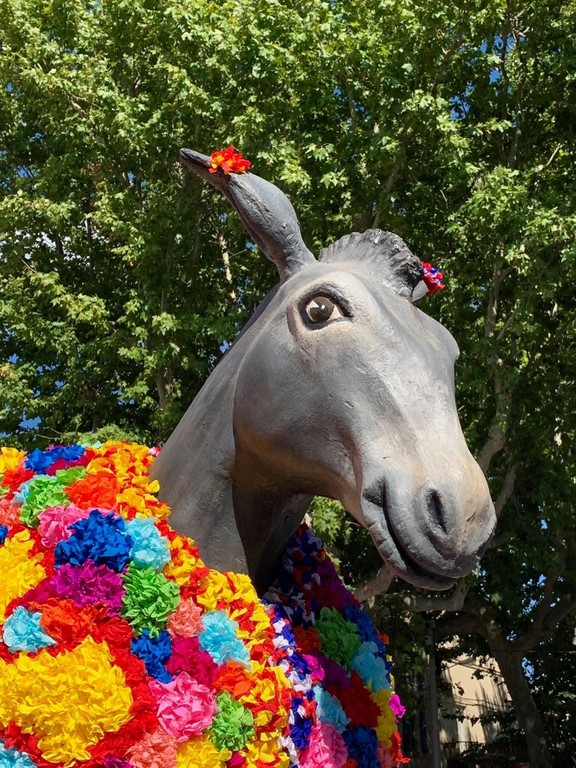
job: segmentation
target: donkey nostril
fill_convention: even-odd
[[[427,503],[429,515],[432,523],[436,528],[440,528],[444,533],[448,532],[443,504],[440,495],[435,491],[431,491],[428,496]]]

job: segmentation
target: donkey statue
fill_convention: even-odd
[[[444,590],[476,565],[494,528],[495,516],[485,479],[466,446],[457,417],[452,379],[457,344],[446,330],[414,305],[427,292],[422,265],[397,236],[377,230],[343,237],[314,258],[303,241],[293,207],[280,189],[249,172],[228,173],[205,155],[182,149],[183,163],[222,192],[238,212],[250,237],[277,267],[280,280],[220,362],[161,451],[120,441],[94,445],[53,446],[27,454],[12,448],[0,448],[0,767],[5,768],[389,768],[403,762],[397,720],[404,710],[394,691],[386,642],[339,579],[320,541],[301,522],[313,493],[337,498],[370,533],[380,554],[399,576],[418,586]]]
[[[252,240],[277,267],[281,283],[271,291],[207,381],[163,449],[152,470],[160,482],[161,498],[171,506],[175,529],[194,537],[210,566],[248,573],[259,591],[267,589],[287,541],[299,525],[314,493],[337,499],[369,531],[380,554],[399,576],[418,586],[444,590],[475,567],[495,526],[495,514],[484,475],[467,448],[458,420],[452,372],[459,349],[449,331],[413,304],[426,293],[422,265],[398,236],[377,230],[345,236],[320,252],[318,261],[304,244],[294,209],[281,189],[252,173],[211,173],[209,157],[185,148],[180,154],[184,164],[223,193],[236,210]]]

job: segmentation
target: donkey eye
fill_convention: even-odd
[[[332,300],[325,296],[316,296],[307,303],[305,310],[308,318],[313,324],[322,323],[344,316],[339,306]]]

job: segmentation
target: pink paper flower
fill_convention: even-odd
[[[190,637],[194,636],[203,630],[202,618],[203,610],[191,599],[185,599],[180,602],[174,613],[171,614],[168,621],[168,631],[173,636],[179,635],[185,637]]]
[[[389,749],[381,742],[378,747],[377,756],[381,768],[395,768],[396,763]]]
[[[396,718],[402,718],[406,711],[406,707],[402,703],[398,694],[394,693],[390,699],[389,705]]]
[[[166,684],[155,681],[150,682],[150,688],[157,701],[157,714],[159,722],[167,733],[179,742],[184,741],[193,736],[198,736],[210,726],[217,709],[216,699],[212,690],[198,682],[185,672],[181,672],[174,680]]]
[[[177,765],[176,750],[176,742],[160,728],[155,731],[144,735],[136,745],[129,750],[130,765],[136,768],[173,768]]]
[[[305,751],[302,756],[301,763],[301,768],[342,768],[346,762],[348,755],[347,747],[341,734],[329,723],[317,723],[312,729],[310,739],[310,745]]]
[[[38,530],[42,538],[42,545],[49,547],[55,547],[58,542],[62,540],[66,540],[72,535],[73,531],[68,527],[78,520],[87,518],[89,515],[89,510],[81,509],[74,504],[70,504],[67,506],[57,506],[51,507],[43,511],[39,516],[39,521]]]
[[[172,642],[172,653],[166,664],[167,671],[173,676],[185,671],[198,682],[211,687],[218,668],[210,654],[200,648],[198,637],[190,637],[174,636]]]

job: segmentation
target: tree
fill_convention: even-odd
[[[574,281],[575,275],[574,84],[576,4],[527,0],[346,0],[304,0],[291,9],[277,0],[157,0],[110,0],[88,4],[75,0],[1,0],[0,97],[0,367],[1,431],[25,445],[57,440],[113,423],[151,441],[164,439],[230,340],[275,279],[222,201],[180,170],[176,150],[185,144],[206,152],[232,142],[254,161],[254,171],[280,185],[296,204],[308,244],[314,249],[351,230],[375,226],[396,231],[422,256],[444,269],[449,287],[428,309],[454,331],[463,353],[458,375],[458,397],[468,438],[489,478],[499,515],[499,530],[476,578],[441,603],[460,610],[444,614],[444,632],[468,633],[501,661],[535,768],[550,766],[540,714],[522,660],[575,613],[574,577],[567,566],[574,554]],[[357,554],[370,551],[356,530],[342,544],[343,566],[359,572]],[[421,595],[406,596],[415,609],[422,607]]]

